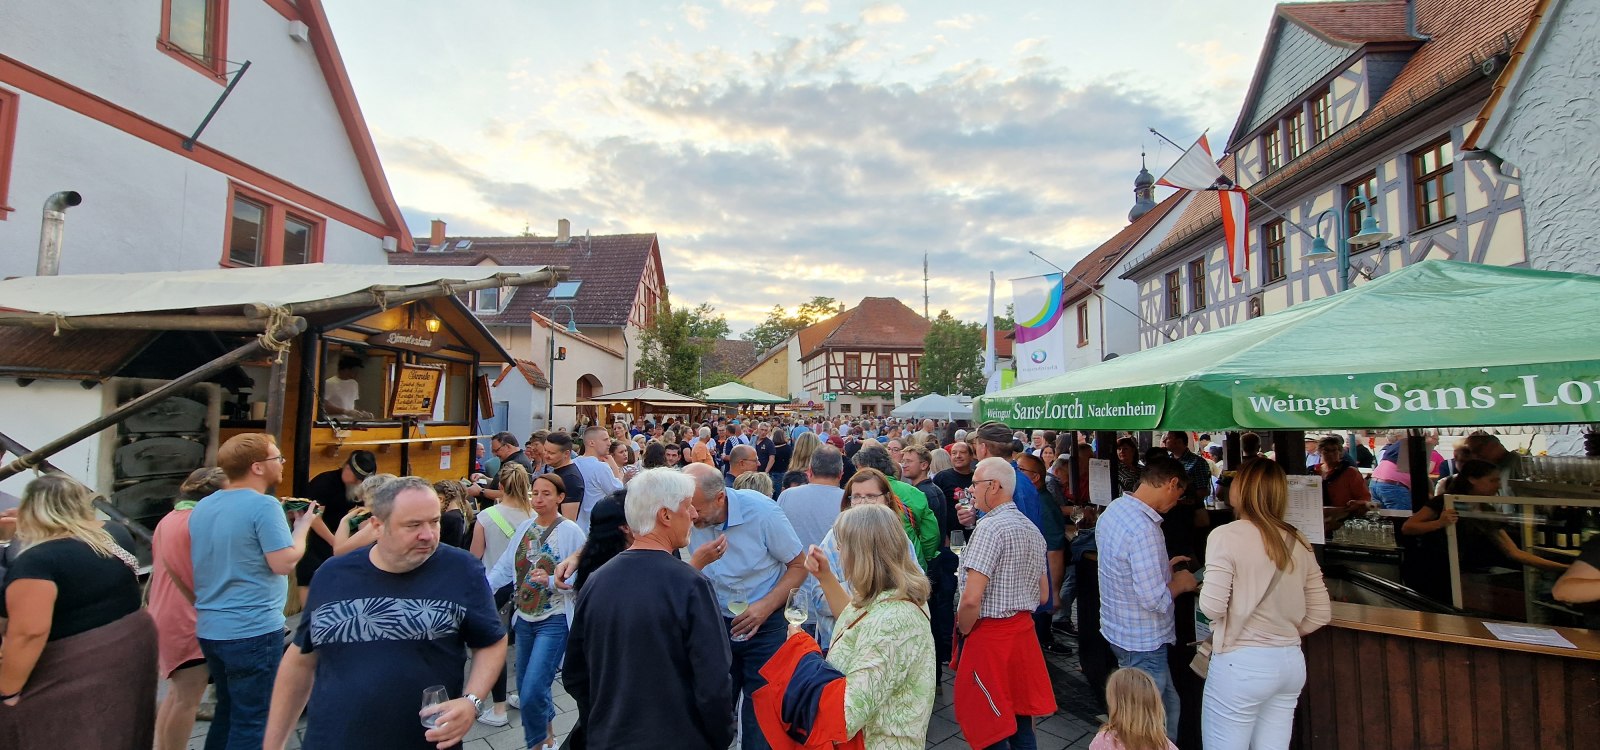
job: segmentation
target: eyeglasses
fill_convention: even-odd
[[[972,482],[972,486],[975,487],[980,484],[985,483],[997,483],[1001,480],[995,479],[986,479],[982,480],[976,480]]]
[[[852,494],[848,497],[853,504],[863,502],[875,502],[880,501],[886,497],[888,493],[875,493],[877,494],[863,495]]]
[[[281,463],[286,463],[286,457],[281,454],[275,456],[271,456],[263,459],[256,463],[263,463],[275,461]]]

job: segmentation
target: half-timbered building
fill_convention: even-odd
[[[800,331],[794,338],[803,392],[812,400],[826,402],[829,414],[886,414],[894,408],[896,395],[917,392],[925,338],[930,327],[930,322],[897,299],[884,297],[866,297],[857,306]],[[828,402],[822,394],[834,394],[834,400]]]

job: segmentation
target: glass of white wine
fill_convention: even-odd
[[[950,535],[950,545],[951,551],[959,557],[964,551],[966,544],[966,539],[964,531],[960,530],[953,530]]]
[[[806,601],[799,588],[790,589],[784,612],[785,618],[790,625],[797,627],[801,626],[809,619],[809,615]]]
[[[736,618],[744,613],[748,606],[748,602],[744,593],[740,592],[734,592],[727,605],[729,612]],[[750,635],[732,635],[731,640],[735,642],[743,642],[749,640]]]

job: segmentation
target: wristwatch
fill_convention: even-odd
[[[484,703],[481,699],[469,692],[464,694],[463,697],[470,701],[473,704],[475,712],[482,714],[484,707]]]

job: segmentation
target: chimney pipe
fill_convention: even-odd
[[[62,247],[66,209],[82,204],[82,197],[77,191],[60,191],[49,196],[44,205],[36,273],[40,276],[58,276]]]
[[[442,246],[446,240],[446,222],[439,219],[435,219],[431,221],[430,249],[437,251],[443,249]]]
[[[566,219],[560,219],[558,222],[558,229],[556,242],[559,244],[566,244],[570,242],[570,222]]]
[[[1416,4],[1417,0],[1406,0],[1406,29],[1408,37],[1415,40],[1428,41],[1432,39],[1431,35],[1424,34],[1419,31],[1418,26]]]

